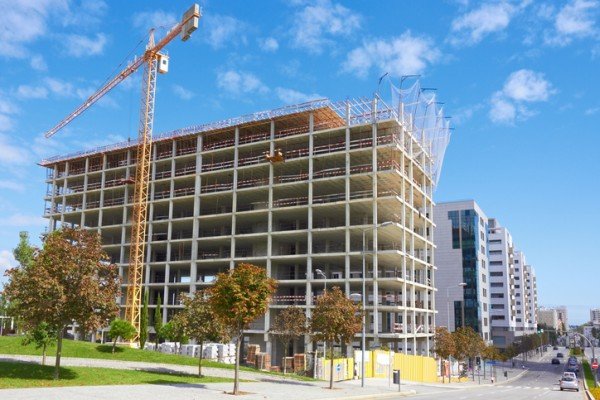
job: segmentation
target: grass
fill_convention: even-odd
[[[583,363],[584,374],[586,382],[591,394],[593,395],[596,400],[600,400],[600,388],[596,388],[592,369],[591,368],[589,362],[584,360]]]
[[[60,369],[61,380],[53,380],[54,367],[28,363],[0,361],[0,389],[13,388],[40,387],[79,386],[114,385],[153,384],[192,384],[201,385],[207,383],[232,382],[233,380],[228,378],[206,377],[200,378],[190,375],[171,374],[146,371],[120,370],[105,368],[69,367]]]
[[[107,344],[101,345],[89,342],[68,340],[63,341],[62,357],[85,358],[141,362],[196,366],[198,365],[198,359],[190,357],[172,354],[166,354],[154,351],[148,351],[122,346],[117,346],[115,353],[112,355],[112,344]],[[37,350],[34,345],[22,346],[22,337],[12,336],[0,336],[0,354],[17,355],[30,355],[41,356],[41,350]],[[202,367],[208,367],[234,370],[235,366],[231,364],[226,364],[208,360],[202,360]],[[283,373],[273,373],[257,370],[250,367],[240,366],[240,370],[244,371],[264,373],[271,375],[278,375],[283,376]],[[284,376],[299,380],[309,381],[315,379],[295,374],[287,374]],[[49,347],[47,354],[49,356],[55,356],[56,347]]]
[[[571,356],[582,356],[583,354],[583,352],[581,348],[577,347],[575,348],[570,348],[569,352]]]

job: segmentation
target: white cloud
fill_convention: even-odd
[[[41,71],[46,71],[47,69],[47,65],[44,59],[41,55],[36,55],[31,58],[30,63],[31,67],[36,70]]]
[[[480,6],[479,8],[469,12],[453,20],[451,28],[452,33],[449,41],[454,45],[472,45],[480,42],[486,36],[492,33],[504,30],[509,24],[516,10],[514,6],[505,2],[498,3],[487,3]]]
[[[0,281],[4,275],[5,271],[11,268],[16,267],[18,263],[15,259],[13,254],[12,251],[6,250],[0,250]]]
[[[311,100],[320,99],[324,97],[316,93],[308,94],[292,89],[280,87],[275,88],[275,93],[279,99],[285,103],[290,104],[294,104],[306,102]]]
[[[247,40],[244,32],[247,27],[245,23],[233,17],[224,15],[213,14],[204,16],[202,20],[204,21],[206,28],[205,32],[203,34],[204,39],[209,45],[215,49],[223,48],[227,44],[236,44],[240,43],[245,44]]]
[[[25,189],[25,187],[23,183],[7,180],[0,180],[0,189],[4,189],[11,190],[19,192],[23,192]]]
[[[0,134],[0,163],[6,166],[27,165],[30,163],[30,153],[21,145],[15,144],[5,135]],[[0,115],[0,131],[2,131],[2,115]],[[7,128],[12,129],[12,125]]]
[[[600,107],[593,107],[585,110],[584,114],[588,116],[590,116],[598,113],[599,111],[600,113]]]
[[[11,115],[17,114],[19,111],[18,107],[15,105],[0,91],[0,132],[7,132],[11,130],[14,126],[14,121]],[[4,152],[2,148],[3,143],[2,141],[3,137],[0,135],[0,153]],[[3,155],[0,154],[0,162],[2,162]]]
[[[278,42],[275,38],[271,37],[268,37],[261,40],[259,40],[259,44],[262,50],[266,52],[272,52],[277,51],[279,47],[279,43]]]
[[[26,99],[44,99],[48,96],[48,91],[45,86],[40,86],[20,85],[17,89],[16,93],[19,98]]]
[[[324,47],[333,43],[332,37],[348,36],[361,27],[361,16],[356,12],[329,0],[317,0],[308,4],[303,4],[303,8],[295,14],[293,18],[294,22],[291,28],[292,42],[294,46],[305,49],[313,53],[318,53],[322,52]]]
[[[511,74],[505,83],[503,89],[503,94],[510,99],[517,101],[531,102],[548,100],[549,96],[555,92],[552,86],[544,77],[543,73],[537,73],[531,70],[521,69]]]
[[[106,35],[99,33],[92,37],[88,37],[80,35],[67,35],[64,40],[65,49],[68,54],[74,57],[80,57],[98,55],[102,54],[107,41]]]
[[[43,217],[34,215],[27,215],[18,213],[12,215],[5,218],[0,218],[0,225],[4,226],[19,227],[43,227],[47,222]]]
[[[134,14],[133,19],[133,24],[136,28],[140,28],[142,30],[146,33],[152,28],[164,27],[169,29],[177,23],[178,19],[175,14],[166,12],[161,10],[146,12],[142,12]]]
[[[194,97],[194,93],[187,89],[179,85],[175,84],[172,87],[173,92],[180,98],[184,100],[189,100]]]
[[[0,114],[15,114],[19,112],[19,111],[18,107],[11,102],[5,95],[0,92]]]
[[[431,39],[423,36],[413,36],[408,30],[401,36],[386,40],[381,39],[364,41],[362,46],[355,49],[348,53],[346,60],[343,65],[343,69],[360,77],[365,77],[372,68],[376,68],[378,73],[383,73],[387,72],[391,75],[396,77],[409,74],[421,74],[427,66],[432,64],[440,59],[441,53],[434,45]]]
[[[577,38],[581,38],[593,36],[598,34],[597,25],[597,12],[600,7],[600,3],[596,0],[572,0],[559,10],[555,17],[554,24],[554,31],[545,33],[545,40],[546,44],[563,46],[568,44]]]
[[[269,91],[268,87],[263,84],[260,79],[251,73],[241,71],[227,70],[228,71],[219,72],[217,76],[217,86],[221,89],[232,95],[236,95],[252,93],[256,93],[263,94]]]
[[[495,92],[491,99],[490,119],[495,122],[510,124],[514,123],[516,119],[526,119],[534,113],[525,106],[525,103],[542,102],[547,101],[556,91],[550,82],[546,80],[543,74],[530,70],[522,69],[512,73],[506,80],[502,90]]]

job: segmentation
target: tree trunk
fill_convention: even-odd
[[[46,361],[46,357],[47,345],[45,344],[43,345],[42,360],[42,366],[45,366]]]
[[[57,335],[57,347],[55,364],[54,379],[56,380],[60,379],[60,364],[62,348],[63,331],[64,327],[59,327]]]
[[[116,345],[117,341],[117,338],[115,338],[113,342],[112,350],[112,354],[116,353],[115,352]]]
[[[330,356],[331,360],[330,369],[330,382],[329,389],[333,389],[333,373],[334,369],[333,354],[334,356],[333,349],[333,342],[331,342],[330,345]]]
[[[203,343],[202,341],[200,345],[199,358],[198,373],[198,377],[201,378],[202,376],[202,367],[203,349]]]
[[[240,351],[242,335],[240,333],[236,338],[236,345],[235,366],[234,383],[233,394],[238,396],[239,392],[239,377],[240,355]]]
[[[286,367],[287,363],[286,361],[287,355],[287,351],[289,344],[289,342],[285,342],[284,345],[284,350],[283,367],[283,373],[285,376],[286,372]]]

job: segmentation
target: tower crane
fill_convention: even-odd
[[[150,175],[151,151],[157,73],[166,73],[168,69],[168,57],[160,51],[180,34],[182,41],[186,41],[197,28],[201,14],[198,4],[194,4],[183,15],[181,21],[174,25],[161,40],[155,43],[154,38],[154,29],[151,30],[145,52],[88,98],[76,109],[54,127],[45,133],[46,138],[51,137],[90,107],[111,90],[144,65],[142,84],[140,117],[138,133],[137,154],[137,164],[135,176],[131,231],[131,237],[125,319],[131,323],[136,329],[137,334],[135,340],[140,333],[140,314],[145,245],[148,188]]]

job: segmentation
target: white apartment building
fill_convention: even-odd
[[[524,265],[525,271],[524,280],[525,290],[525,296],[527,307],[524,323],[524,333],[528,334],[537,332],[537,324],[538,326],[536,310],[538,306],[537,281],[534,268],[530,265]]]
[[[436,297],[437,312],[436,317],[436,326],[447,326],[451,332],[463,325],[469,326],[479,333],[485,341],[491,341],[490,328],[490,312],[489,308],[490,298],[487,239],[488,231],[488,218],[475,201],[471,200],[439,203],[434,209],[436,256],[436,284],[437,288]],[[467,284],[461,287],[460,283]]]
[[[596,308],[594,309],[590,309],[590,320],[593,325],[600,325],[600,308]]]
[[[552,308],[538,308],[536,314],[538,324],[543,324],[551,329],[558,330],[559,328],[559,320],[557,310]]]
[[[430,355],[435,324],[435,281],[432,194],[448,139],[447,125],[426,131],[416,124],[417,105],[412,112],[402,103],[389,106],[376,99],[338,102],[320,100],[192,127],[155,136],[150,180],[144,284],[153,310],[160,295],[165,322],[180,309],[179,295],[207,288],[219,273],[233,268],[242,261],[261,266],[280,283],[266,316],[252,323],[245,333],[247,342],[259,344],[277,361],[284,352],[269,336],[270,323],[281,309],[294,305],[303,307],[309,317],[316,297],[327,286],[339,286],[348,294],[362,292],[363,277],[367,282],[367,345],[382,343],[404,353]],[[97,231],[111,260],[118,265],[126,289],[133,187],[137,150],[134,142],[117,144],[81,153],[56,157],[40,162],[47,170],[46,216],[51,230],[66,226],[78,226]],[[312,351],[314,344],[310,336],[292,345],[295,352]],[[366,277],[362,272],[363,253],[367,260]],[[126,290],[118,302],[124,308]],[[363,248],[363,232],[367,239]]]
[[[497,220],[492,218],[489,222],[488,236],[490,281],[490,311],[492,339],[495,346],[503,348],[511,344],[518,335],[517,322],[520,314],[524,314],[525,305],[521,293],[517,293],[515,286],[521,288],[523,277],[522,268],[519,268],[519,274],[515,270],[515,254],[512,236],[506,228],[501,226]]]

